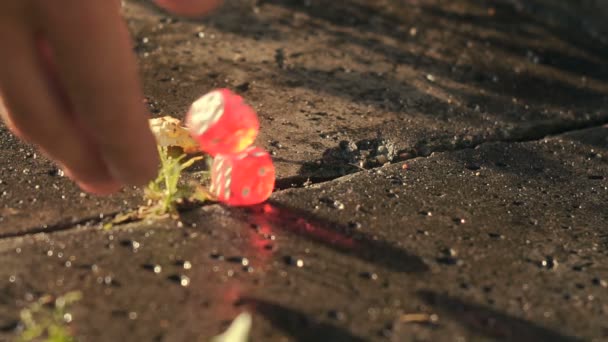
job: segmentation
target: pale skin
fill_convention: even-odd
[[[0,116],[14,134],[37,147],[41,153],[57,163],[84,191],[101,195],[114,193],[126,186],[142,186],[155,177],[158,170],[158,159],[155,140],[148,126],[148,116],[138,72],[137,60],[134,54],[129,33],[121,15],[120,0],[1,0],[0,5],[0,41],[2,60],[0,64]],[[197,17],[206,14],[218,6],[222,0],[156,0],[158,5],[178,15]]]

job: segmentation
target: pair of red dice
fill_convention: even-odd
[[[275,171],[271,156],[262,148],[251,146],[256,138],[259,131],[259,120],[253,108],[246,103],[242,97],[227,89],[218,89],[204,95],[192,104],[186,116],[186,125],[194,139],[198,142],[200,149],[213,157],[210,191],[219,201],[234,206],[242,206],[259,204],[267,200],[272,193],[275,183]]]

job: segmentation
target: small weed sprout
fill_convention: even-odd
[[[144,197],[146,204],[137,210],[117,215],[112,221],[104,225],[104,229],[109,229],[114,225],[136,220],[149,219],[160,219],[168,217],[175,217],[178,213],[178,206],[186,200],[201,202],[205,201],[209,198],[204,188],[199,185],[199,183],[210,177],[207,171],[198,172],[199,180],[191,183],[184,182],[181,178],[182,173],[196,162],[206,158],[202,156],[192,157],[186,161],[186,154],[181,154],[174,157],[166,146],[157,146],[160,159],[160,168],[157,178],[151,182],[144,190]]]
[[[20,318],[23,325],[23,330],[17,340],[19,342],[42,341],[51,342],[76,342],[68,325],[72,320],[72,315],[66,310],[74,303],[81,299],[82,296],[80,292],[74,291],[57,298],[53,301],[52,296],[45,296],[23,309],[20,313]]]
[[[158,147],[161,164],[160,170],[156,179],[149,184],[145,191],[145,197],[148,201],[148,207],[146,210],[150,216],[162,216],[168,214],[175,214],[177,210],[177,205],[182,202],[184,198],[188,198],[193,194],[193,190],[191,186],[180,183],[180,177],[183,171],[191,166],[196,162],[204,158],[200,156],[191,158],[185,162],[186,155],[182,154],[177,157],[172,157],[168,152],[167,147]]]

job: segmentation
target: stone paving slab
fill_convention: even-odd
[[[587,13],[592,6],[530,0],[523,6],[504,1],[483,3],[467,0],[444,3],[430,0],[410,2],[407,6],[398,1],[309,2],[268,0],[252,2],[229,0],[223,10],[204,20],[190,21],[169,17],[134,0],[126,2],[124,11],[133,33],[143,72],[145,92],[154,115],[171,114],[180,117],[196,97],[213,88],[227,86],[239,92],[260,111],[263,129],[257,142],[275,153],[280,188],[303,184],[309,177],[314,183],[361,170],[351,161],[352,144],[340,145],[343,140],[362,143],[366,139],[375,139],[378,131],[395,145],[399,160],[439,151],[457,149],[493,140],[529,140],[606,121],[606,49],[586,30],[578,30],[577,13]],[[34,150],[17,142],[0,127],[0,229],[4,236],[39,230],[55,229],[138,205],[139,192],[130,190],[111,198],[81,198],[79,190],[57,174],[51,163],[34,157]]]
[[[599,127],[526,143],[487,143],[473,149],[441,153],[299,189],[278,192],[267,204],[247,210],[210,206],[183,213],[181,229],[174,221],[126,225],[109,232],[86,228],[0,240],[0,289],[0,324],[3,337],[9,339],[21,306],[45,293],[61,294],[73,289],[83,291],[84,299],[73,310],[77,336],[86,341],[140,340],[175,341],[203,340],[221,331],[238,312],[247,309],[254,313],[253,341],[365,340],[468,341],[486,340],[551,341],[602,340],[608,338],[608,275],[606,245],[608,214],[608,127]],[[437,322],[428,324],[404,323],[404,313],[437,314]],[[188,287],[178,283],[180,274],[188,277]],[[162,268],[158,274],[152,271],[156,265]],[[184,260],[193,266],[184,270]]]
[[[89,221],[99,219],[100,214],[109,214],[136,207],[141,201],[141,195],[134,191],[124,191],[111,197],[101,197],[88,195],[82,192],[50,162],[39,155],[35,149],[20,142],[6,130],[5,126],[0,125],[0,239],[29,232],[61,230],[72,226],[77,223],[85,224]]]
[[[227,1],[223,9],[203,20],[174,19],[150,8],[147,1],[128,1],[125,9],[141,60],[147,96],[154,112],[182,117],[192,100],[216,87],[230,87],[243,95],[261,113],[262,131],[257,143],[275,152],[280,176],[286,183],[300,183],[307,178],[327,179],[358,170],[326,158],[343,140],[358,141],[376,138],[378,133],[394,142],[402,158],[476,145],[485,141],[534,139],[572,129],[591,126],[608,121],[606,102],[608,74],[605,45],[580,24],[592,7],[587,3],[543,1],[448,1],[333,1],[260,0],[256,1]]]

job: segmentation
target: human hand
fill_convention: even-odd
[[[16,1],[0,1],[0,42],[4,59],[0,65],[0,116],[15,134],[38,147],[41,152],[54,161],[85,191],[98,194],[110,194],[127,185],[143,185],[156,176],[158,164],[155,140],[149,128],[137,66],[137,61],[132,49],[128,29],[120,16],[120,0],[87,1],[77,0],[47,1],[41,0],[20,0]],[[177,14],[190,16],[201,15],[218,5],[221,0],[158,0],[158,5]]]

